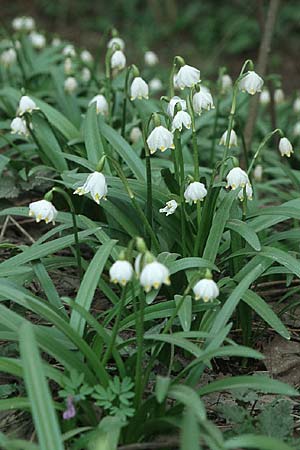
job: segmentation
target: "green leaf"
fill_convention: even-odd
[[[266,246],[261,249],[260,255],[265,256],[282,265],[286,267],[287,268],[299,278],[300,278],[300,262],[287,252],[274,247],[266,247]]]
[[[188,406],[184,412],[182,424],[180,442],[181,440],[180,450],[187,450],[185,449],[194,450],[201,450],[200,443],[200,432],[198,422],[193,409]]]
[[[30,400],[31,409],[39,443],[41,450],[63,450],[62,439],[57,418],[54,407],[49,388],[47,383],[37,345],[32,326],[25,322],[20,329],[20,352],[23,366],[25,386]]]
[[[171,262],[169,265],[169,270],[171,275],[183,270],[194,268],[198,269],[199,268],[207,268],[213,270],[219,271],[218,267],[216,265],[209,261],[209,260],[197,257],[186,257],[188,258],[183,258],[179,260]]]
[[[87,157],[88,161],[93,162],[91,163],[97,164],[102,156],[103,156],[104,152],[100,131],[96,109],[96,103],[93,103],[89,106],[86,117],[84,131],[85,144],[87,153]]]
[[[156,379],[155,391],[155,395],[158,402],[159,403],[161,404],[166,399],[171,380],[169,377],[165,377],[158,375]]]
[[[188,295],[184,300],[178,312],[178,315],[183,331],[190,331],[191,324],[192,318],[192,297]],[[179,304],[183,296],[179,295],[175,295],[174,299],[175,301],[176,307]]]
[[[269,450],[293,450],[294,447],[291,447],[283,442],[271,437],[248,434],[234,437],[224,443],[224,447],[229,450],[232,449],[237,449],[237,450],[242,448],[246,449]]]
[[[199,421],[202,422],[206,420],[206,412],[204,404],[200,398],[198,393],[190,387],[185,385],[176,384],[171,387],[168,392],[168,397],[169,397],[178,401],[191,409]]]
[[[257,235],[250,225],[249,226],[246,222],[240,221],[242,220],[232,219],[234,220],[230,220],[226,223],[226,227],[231,230],[237,233],[243,238],[245,239],[245,240],[254,250],[259,251],[261,250],[261,245]]]

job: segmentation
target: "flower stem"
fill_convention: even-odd
[[[136,314],[135,313],[136,321],[136,328],[137,350],[136,364],[135,377],[135,394],[134,403],[136,410],[139,407],[142,395],[143,388],[142,375],[143,367],[142,369],[143,346],[143,341],[144,327],[143,323],[144,321],[145,299],[143,292],[141,288],[139,298],[139,313],[137,310],[137,302],[135,298],[135,302]]]
[[[180,175],[180,199],[181,205],[180,203],[181,227],[181,233],[182,247],[183,257],[185,257],[187,253],[186,240],[186,233],[185,210],[184,187],[185,172],[184,174],[184,163],[182,151],[181,141],[181,137],[180,133],[177,129],[175,132],[175,158],[179,161]]]
[[[200,243],[201,237],[201,226],[200,228],[201,222],[201,206],[200,201],[197,201],[197,232],[195,244],[194,249],[194,256],[197,256],[199,252]]]
[[[268,141],[272,136],[278,132],[283,138],[283,133],[281,129],[277,128],[276,129],[266,135],[260,144],[255,154],[254,155],[248,170],[248,175],[250,174],[254,164],[260,153],[263,148]]]

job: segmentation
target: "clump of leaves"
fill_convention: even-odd
[[[70,377],[64,377],[64,389],[60,390],[59,393],[60,397],[65,398],[72,397],[76,401],[86,400],[84,399],[92,393],[93,390],[94,389],[84,382],[84,374],[79,374],[74,370],[70,370]]]

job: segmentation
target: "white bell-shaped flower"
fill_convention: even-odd
[[[229,187],[233,190],[234,190],[240,187],[243,188],[248,184],[250,184],[248,176],[246,172],[240,168],[238,167],[234,167],[236,168],[231,169],[228,174],[226,178],[227,179],[227,183],[226,188],[230,188]]]
[[[45,47],[46,43],[46,39],[45,36],[37,32],[33,31],[32,31],[29,36],[29,38],[31,42],[33,47],[37,49],[41,49]]]
[[[75,92],[78,86],[78,85],[77,81],[75,77],[70,76],[70,77],[67,78],[64,83],[64,88],[66,92],[71,94]]]
[[[195,295],[195,300],[203,299],[204,302],[208,302],[213,300],[219,296],[219,289],[216,283],[211,279],[203,279],[199,281],[198,281],[193,288],[193,291]]]
[[[294,101],[293,106],[294,112],[299,113],[300,111],[300,97],[297,97]]]
[[[17,55],[15,49],[11,48],[2,52],[0,59],[1,63],[6,67],[9,67],[15,63]]]
[[[23,17],[18,17],[14,18],[12,22],[12,26],[15,31],[19,31],[23,29],[23,24],[24,22]]]
[[[154,78],[150,80],[149,85],[150,91],[154,92],[161,91],[163,89],[163,85],[161,80],[157,78]]]
[[[228,74],[223,74],[221,78],[221,90],[222,94],[224,94],[231,90],[233,84],[232,79]]]
[[[156,261],[150,263],[145,265],[140,275],[140,283],[144,288],[145,292],[149,292],[153,286],[154,289],[159,289],[162,284],[170,285],[169,271],[166,266]]]
[[[229,148],[234,147],[235,147],[238,145],[237,141],[237,137],[236,133],[232,128],[230,135],[229,144]],[[223,134],[220,140],[219,145],[223,145],[226,146],[227,138],[228,131],[226,130]]]
[[[200,182],[196,181],[195,182],[191,182],[187,187],[184,193],[184,197],[186,202],[192,204],[190,203],[195,203],[198,201],[203,201],[207,194],[207,191],[204,184]]]
[[[83,186],[78,187],[74,192],[74,194],[82,195],[90,193],[94,201],[99,205],[101,198],[106,199],[107,190],[107,186],[105,176],[101,173],[96,171],[96,172],[90,174],[87,178]]]
[[[144,98],[147,99],[149,98],[149,88],[146,82],[140,77],[135,77],[133,80],[130,88],[131,100],[140,99]]]
[[[281,156],[285,156],[290,157],[293,152],[293,148],[291,142],[285,137],[284,137],[280,139],[279,144],[279,150],[281,154]]]
[[[185,127],[186,129],[190,129],[191,127],[192,119],[191,121],[191,117],[186,111],[182,111],[182,110],[176,113],[172,122],[172,129],[173,133],[177,128],[177,130],[182,131],[182,128]]]
[[[193,67],[188,65],[183,65],[179,70],[176,77],[176,84],[180,89],[184,89],[186,87],[191,87],[198,83],[200,80],[200,71],[197,69]]]
[[[110,278],[111,282],[124,286],[132,279],[134,271],[132,266],[128,261],[124,260],[117,260],[111,267],[109,271]]]
[[[165,207],[160,209],[159,210],[160,213],[165,213],[167,217],[168,216],[174,214],[178,206],[178,204],[175,200],[171,200],[167,202]]]
[[[264,105],[266,105],[270,103],[270,94],[268,90],[267,89],[263,89],[263,90],[260,95],[259,99],[261,104]]]
[[[86,83],[90,81],[91,79],[91,72],[89,68],[85,67],[84,67],[81,72],[81,77],[82,81]]]
[[[244,92],[248,92],[249,94],[253,95],[257,92],[261,92],[264,82],[262,78],[254,71],[248,71],[246,75],[240,80],[239,85],[239,89]]]
[[[61,45],[61,43],[62,43],[60,38],[58,37],[54,37],[52,40],[51,44],[53,47],[57,47]]]
[[[30,97],[25,95],[26,96],[22,96],[19,102],[18,110],[18,114],[21,115],[22,115],[27,112],[28,113],[32,113],[33,110],[37,110],[39,109],[36,104]]]
[[[296,122],[295,126],[294,124],[293,132],[294,136],[300,136],[300,122]]]
[[[110,39],[107,45],[108,48],[114,48],[112,47],[117,46],[122,50],[126,49],[125,48],[125,43],[123,39],[119,37],[114,37]]]
[[[133,127],[130,133],[129,138],[132,143],[135,143],[139,141],[142,137],[142,132],[139,127]]]
[[[109,111],[109,108],[108,103],[105,97],[101,94],[93,97],[91,101],[89,103],[89,107],[92,103],[96,103],[96,110],[97,114],[107,115]]]
[[[159,61],[158,57],[156,53],[152,51],[146,51],[144,55],[145,64],[149,66],[155,66]]]
[[[35,20],[30,16],[25,16],[27,17],[23,17],[23,27],[26,31],[30,31],[34,29],[35,27]]]
[[[88,64],[92,62],[93,61],[93,57],[91,53],[87,50],[83,50],[80,54],[80,58],[82,62]]]
[[[274,100],[276,104],[280,104],[280,103],[284,102],[285,98],[284,92],[281,88],[277,88],[274,93]]]
[[[125,54],[120,50],[118,50],[114,52],[111,58],[111,68],[117,70],[121,70],[125,68],[126,64],[126,59]]]
[[[73,66],[72,59],[69,57],[67,57],[64,62],[64,72],[66,75],[70,75],[71,74],[73,70]]]
[[[12,134],[17,134],[21,136],[26,136],[29,134],[28,131],[27,127],[26,122],[23,118],[19,117],[17,117],[13,119],[10,125]]]
[[[172,118],[174,117],[175,109],[176,104],[180,102],[181,110],[187,110],[186,101],[177,96],[173,96],[175,97],[172,97],[168,104],[167,111],[168,115]]]
[[[246,191],[246,196],[248,200],[252,200],[253,198],[253,192],[252,187],[250,183],[247,183],[245,187],[240,189],[238,196],[239,200],[243,201],[244,199],[244,191]]]
[[[44,199],[42,200],[30,203],[29,208],[29,215],[30,217],[34,217],[36,218],[36,222],[40,222],[41,220],[45,220],[46,223],[52,222],[53,224],[55,223],[55,219],[58,213],[56,209],[53,204],[49,201],[48,201]]]
[[[71,44],[66,45],[63,49],[62,52],[65,57],[74,57],[76,56],[76,52],[74,46]]]
[[[193,108],[195,113],[200,115],[202,112],[202,110],[209,110],[214,108],[213,100],[211,94],[209,90],[204,90],[203,88],[198,92],[194,94],[192,102],[193,104]]]
[[[151,154],[155,153],[158,149],[159,150],[163,152],[169,148],[173,149],[175,148],[173,140],[173,135],[168,129],[161,125],[154,128],[147,139],[147,143]]]
[[[262,181],[263,173],[263,169],[262,165],[258,164],[255,168],[253,172],[253,176],[256,181],[260,182]]]

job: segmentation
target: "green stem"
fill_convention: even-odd
[[[218,96],[217,98],[216,105],[214,122],[213,127],[213,137],[211,151],[211,167],[213,166],[215,159],[215,149],[217,140],[217,136],[216,136],[218,121],[220,106],[220,100]]]
[[[141,401],[143,389],[142,375],[143,371],[142,364],[143,352],[143,348],[144,320],[145,300],[143,291],[141,289],[139,299],[139,313],[137,310],[135,315],[136,319],[136,325],[137,347],[136,367],[135,376],[135,392],[134,405],[137,410]],[[135,300],[135,306],[136,304],[136,298]]]
[[[123,111],[122,109],[122,122],[121,133],[122,137],[125,137],[126,116],[127,107],[127,103],[128,89],[129,77],[131,70],[132,67],[130,66],[127,70],[126,72],[124,88]]]
[[[184,163],[182,151],[181,140],[181,134],[177,129],[175,132],[175,158],[179,161],[179,165],[180,171],[179,170],[180,177],[180,181],[179,185],[180,187],[180,205],[181,227],[181,235],[182,247],[183,257],[187,256],[186,236],[186,232],[185,209],[184,186],[185,173],[184,172]]]
[[[200,244],[201,238],[201,205],[200,201],[197,201],[197,232],[195,245],[194,250],[194,256],[198,256]]]
[[[272,136],[278,132],[282,137],[283,135],[283,133],[281,129],[277,128],[275,130],[267,134],[260,144],[252,160],[247,173],[250,174],[254,164],[260,153],[263,148],[268,141]]]

